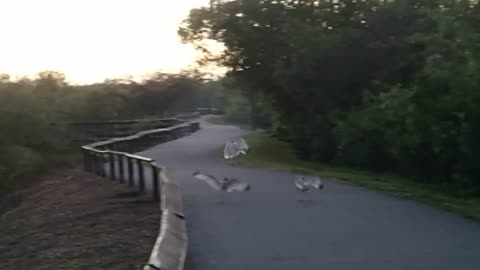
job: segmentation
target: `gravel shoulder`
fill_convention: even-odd
[[[159,230],[160,213],[158,205],[147,196],[138,194],[126,186],[76,170],[66,170],[43,178],[36,184],[22,192],[22,201],[14,208],[2,213],[0,220],[0,269],[46,269],[141,269],[148,258]]]

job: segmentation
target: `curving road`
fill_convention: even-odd
[[[201,120],[201,130],[189,136],[154,147],[140,154],[156,159],[158,163],[169,166],[182,188],[190,242],[189,256],[192,270],[247,270],[251,269],[272,270],[342,270],[347,269],[364,270],[411,270],[415,269],[436,270],[480,270],[480,226],[453,214],[434,209],[411,201],[393,198],[385,194],[336,182],[327,182],[324,191],[309,193],[299,193],[294,188],[291,174],[275,171],[232,167],[214,155],[226,140],[247,132],[237,127],[214,125]],[[249,182],[253,190],[249,193],[226,193],[214,192],[207,186],[193,179],[191,175],[196,169],[220,176],[238,177]]]

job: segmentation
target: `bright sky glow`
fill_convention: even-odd
[[[33,74],[43,70],[53,70],[65,73],[68,80],[77,83],[89,83],[102,81],[107,78],[116,78],[128,75],[139,76],[157,71],[176,72],[191,65],[200,54],[189,45],[181,44],[177,32],[178,25],[188,14],[190,9],[209,4],[207,0],[4,0],[0,0],[0,24],[2,28],[0,46],[0,72],[16,76]]]

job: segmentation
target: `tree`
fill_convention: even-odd
[[[223,43],[227,49],[220,58],[208,58],[230,68],[228,75],[238,82],[252,105],[252,116],[259,115],[257,103],[260,93],[268,95],[283,124],[290,130],[293,143],[305,158],[317,158],[326,162],[334,156],[335,144],[331,131],[334,124],[330,122],[328,114],[334,110],[349,110],[360,103],[364,89],[370,86],[376,80],[392,83],[401,83],[406,81],[421,68],[422,62],[421,54],[422,46],[406,40],[412,33],[421,11],[401,3],[389,3],[382,1],[264,1],[240,0],[236,1],[215,1],[210,8],[192,10],[189,17],[179,29],[179,33],[185,42],[189,42],[206,51],[205,42],[210,39]],[[320,136],[324,139],[315,139]],[[411,57],[405,61],[406,56]]]
[[[258,116],[262,106],[273,108],[274,124],[282,133],[282,138],[291,142],[301,157],[327,162],[334,162],[377,170],[395,171],[415,178],[472,187],[480,175],[478,160],[480,146],[474,138],[480,134],[478,102],[480,35],[479,2],[470,0],[368,0],[362,1],[346,0],[304,1],[270,0],[211,1],[210,7],[193,10],[178,31],[184,42],[189,42],[206,52],[205,62],[213,61],[229,68],[228,77],[235,80],[252,106],[251,113]],[[205,45],[209,39],[225,44],[226,50],[220,57],[212,57]],[[267,97],[268,104],[257,102],[260,96]]]

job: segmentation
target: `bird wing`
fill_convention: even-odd
[[[312,186],[313,186],[318,189],[324,188],[323,187],[323,183],[320,178],[321,177],[315,176],[313,176],[311,182],[312,180]]]
[[[241,137],[238,138],[238,143],[240,150],[244,150],[246,153],[249,149],[249,147],[246,141]]]
[[[305,177],[301,175],[296,175],[295,178],[294,177],[296,183],[298,182],[299,184],[303,184],[304,186],[305,182]]]
[[[248,183],[237,181],[231,181],[227,183],[226,188],[225,190],[228,192],[238,191],[240,192],[244,192],[250,190],[250,187]]]
[[[299,182],[295,182],[295,184],[296,188],[300,190],[300,191],[304,191],[308,190],[308,188],[300,183]]]
[[[231,159],[237,156],[236,150],[233,144],[230,141],[225,144],[224,153],[224,158],[227,159]]]
[[[243,153],[245,151],[242,148],[242,146],[238,140],[237,138],[236,140],[232,141],[232,148],[234,149],[235,153],[235,157]]]
[[[199,173],[195,175],[194,176],[194,177],[206,183],[215,190],[221,190],[221,186],[217,179],[213,176]]]
[[[304,191],[308,190],[307,186],[306,185],[305,180],[303,176],[296,176],[294,181],[295,185],[300,191]]]
[[[307,179],[308,185],[313,187],[317,189],[319,189],[323,188],[323,184],[320,178],[321,177],[315,176],[308,176]]]

